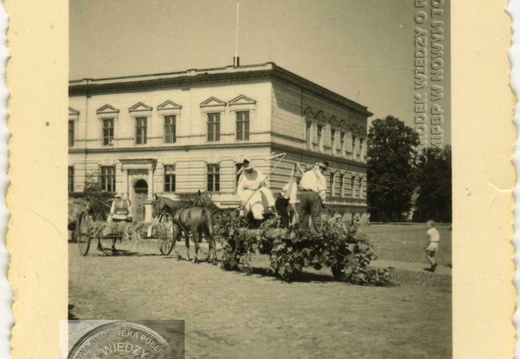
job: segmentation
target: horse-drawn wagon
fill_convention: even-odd
[[[357,225],[354,221],[347,223],[342,222],[339,217],[331,217],[323,220],[319,230],[297,227],[282,230],[278,216],[272,216],[257,228],[240,215],[238,209],[220,209],[213,203],[208,195],[199,192],[188,201],[174,201],[168,198],[156,196],[153,202],[153,217],[158,221],[153,223],[111,223],[104,221],[95,221],[88,211],[82,212],[78,220],[77,231],[78,245],[81,255],[87,255],[93,242],[97,240],[99,249],[104,251],[101,240],[111,241],[113,252],[117,240],[131,243],[154,242],[162,255],[170,255],[173,250],[180,260],[181,255],[175,248],[175,244],[184,234],[188,259],[190,259],[189,249],[191,237],[195,246],[194,262],[198,262],[199,242],[204,238],[208,241],[209,249],[207,258],[215,265],[219,261],[222,269],[252,272],[252,258],[256,256],[269,256],[269,270],[282,280],[291,281],[295,279],[302,273],[304,268],[313,268],[317,270],[329,267],[335,280],[359,284],[387,285],[390,280],[388,270],[376,269],[369,267],[370,262],[376,258],[369,243],[356,235]],[[221,242],[222,247],[217,250],[216,241]],[[217,251],[222,253],[217,259]]]
[[[102,243],[107,242],[111,243],[111,254],[117,253],[115,246],[118,241],[134,244],[134,248],[143,243],[156,243],[160,254],[169,255],[172,251],[174,247],[175,232],[180,232],[178,225],[173,221],[166,217],[155,223],[133,223],[123,219],[107,221],[107,216],[98,216],[90,211],[88,207],[77,215],[75,236],[78,243],[79,252],[83,256],[87,255],[93,243],[97,241],[97,249],[109,255]]]
[[[279,217],[270,215],[258,229],[255,222],[250,222],[240,214],[238,209],[222,209],[213,204],[208,195],[199,192],[188,207],[162,197],[157,197],[154,203],[154,215],[162,218],[167,214],[171,220],[176,220],[180,229],[174,242],[181,237],[181,232],[185,233],[187,249],[189,254],[189,239],[192,234],[196,250],[194,261],[197,261],[199,242],[203,233],[209,244],[208,258],[213,257],[213,263],[217,262],[217,252],[222,251],[219,260],[224,270],[243,270],[251,272],[252,258],[258,255],[265,255],[269,257],[269,269],[282,280],[290,281],[294,279],[308,266],[318,270],[328,267],[336,280],[362,284],[384,285],[389,281],[388,271],[370,268],[369,263],[376,258],[369,243],[357,234],[358,223],[354,221],[347,223],[341,221],[341,217],[333,216],[323,220],[319,231],[309,228],[294,227],[289,229],[281,229]],[[216,241],[222,242],[221,250],[216,249]]]

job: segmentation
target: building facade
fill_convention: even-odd
[[[294,162],[308,167],[318,160],[327,160],[330,166],[326,174],[328,185],[327,204],[349,215],[366,216],[366,175],[367,119],[372,115],[365,107],[290,72],[272,63],[258,65],[238,66],[199,70],[194,69],[176,73],[101,79],[85,79],[69,82],[69,192],[82,192],[86,180],[93,177],[99,180],[104,191],[128,193],[133,205],[134,219],[151,221],[151,203],[154,194],[175,198],[176,194],[206,190],[220,206],[237,206],[239,202],[236,192],[237,174],[244,159],[249,159],[265,174],[269,174],[279,160],[272,157],[273,152],[287,154],[269,177],[267,184],[276,195],[287,182]]]

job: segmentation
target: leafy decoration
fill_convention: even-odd
[[[356,239],[357,225],[353,222],[346,224],[334,218],[323,222],[319,233],[307,228],[285,230],[278,228],[278,221],[274,219],[266,221],[258,230],[247,229],[247,222],[235,214],[230,213],[220,217],[216,226],[216,233],[223,241],[223,255],[221,267],[225,270],[240,270],[251,273],[251,257],[257,253],[269,255],[270,263],[270,270],[279,278],[285,281],[294,281],[306,266],[318,270],[325,267],[331,267],[334,277],[338,280],[361,285],[372,285],[383,286],[390,284],[390,276],[387,269],[374,269],[369,267],[370,262],[377,258],[367,240]]]

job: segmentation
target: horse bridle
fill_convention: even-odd
[[[167,211],[167,206],[161,198],[156,199],[157,203],[161,205],[162,207],[159,214],[158,213],[158,218],[159,218],[164,215]]]

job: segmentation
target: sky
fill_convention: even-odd
[[[365,106],[374,114],[370,120],[391,115],[414,127],[414,29],[417,25],[413,19],[417,11],[412,0],[220,0],[70,0],[70,74],[69,79],[98,78],[182,71],[195,68],[201,69],[231,65],[235,50],[237,2],[240,6],[238,48],[241,65],[265,63],[271,61],[284,68]],[[450,143],[449,119],[449,86],[445,86],[444,100],[445,118],[444,128],[445,143]],[[449,70],[449,47],[446,39],[445,51],[447,55],[445,69]]]

